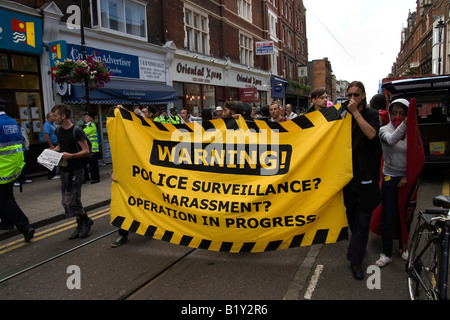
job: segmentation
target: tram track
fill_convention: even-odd
[[[46,258],[38,261],[39,262],[33,262],[19,270],[15,270],[6,275],[0,275],[0,284],[45,264],[70,253],[106,237],[118,231],[115,229],[82,243],[68,249],[64,249],[57,253],[53,253]],[[76,223],[74,220],[36,233],[32,241],[33,242],[41,241],[46,238],[74,227]],[[0,256],[14,250],[15,250],[28,244],[21,239],[20,240],[16,240],[0,246]],[[109,214],[109,208],[97,212],[91,215],[91,219],[95,220],[103,217]]]

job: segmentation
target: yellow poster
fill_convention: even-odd
[[[287,122],[277,123],[268,123],[264,121],[247,121],[243,118],[210,121],[177,125],[156,123],[137,116],[123,108],[115,108],[106,120],[112,155],[114,177],[117,182],[111,185],[111,223],[117,227],[175,244],[217,251],[236,252],[260,252],[312,245],[318,243],[333,243],[347,237],[347,226],[342,189],[352,179],[351,117],[340,118],[335,108],[329,108],[322,112],[314,112]]]

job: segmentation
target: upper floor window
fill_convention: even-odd
[[[252,1],[250,0],[237,0],[238,8],[238,15],[249,21],[252,21]]]
[[[137,37],[138,38],[147,38],[146,21],[146,5],[137,1],[125,0],[94,0],[93,5],[93,26],[100,26],[105,29]]]
[[[253,67],[253,39],[243,34],[240,34],[240,60],[241,64]]]
[[[185,8],[185,46],[188,50],[195,51],[202,54],[209,55],[209,38],[208,17],[197,12],[191,9]]]

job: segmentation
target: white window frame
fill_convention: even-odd
[[[146,3],[134,0],[116,0],[116,2],[120,3],[122,8],[121,14],[122,14],[118,27],[119,30],[111,29],[109,16],[110,12],[106,11],[102,12],[102,4],[108,4],[111,0],[93,0],[92,6],[96,6],[97,17],[96,21],[99,23],[95,26],[93,22],[94,27],[113,34],[123,35],[129,38],[133,38],[139,40],[143,40],[147,41],[148,36],[147,31],[147,24]],[[139,12],[143,12],[144,25],[143,30],[144,35],[138,34],[133,34],[131,30],[127,30],[127,23],[126,18],[127,4],[131,4],[135,5],[142,6],[142,10],[138,10]],[[136,16],[132,14],[131,16]]]
[[[252,67],[254,66],[254,42],[252,36],[249,35],[241,32],[239,34],[239,42],[240,62],[241,64]]]
[[[252,0],[237,0],[238,14],[241,17],[250,22],[252,22]]]
[[[195,9],[192,7],[186,5],[184,8],[184,16],[185,42],[184,44],[186,49],[192,51],[200,53],[205,55],[209,55],[210,50],[209,41],[210,38],[209,33],[209,20],[208,15]]]

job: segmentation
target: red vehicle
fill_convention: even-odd
[[[383,94],[389,93],[388,97],[392,101],[398,98],[405,98],[409,100],[416,97],[418,113],[419,130],[423,141],[426,158],[426,163],[445,164],[450,164],[450,152],[449,148],[450,138],[450,75],[435,76],[397,80],[386,82],[382,84]]]

